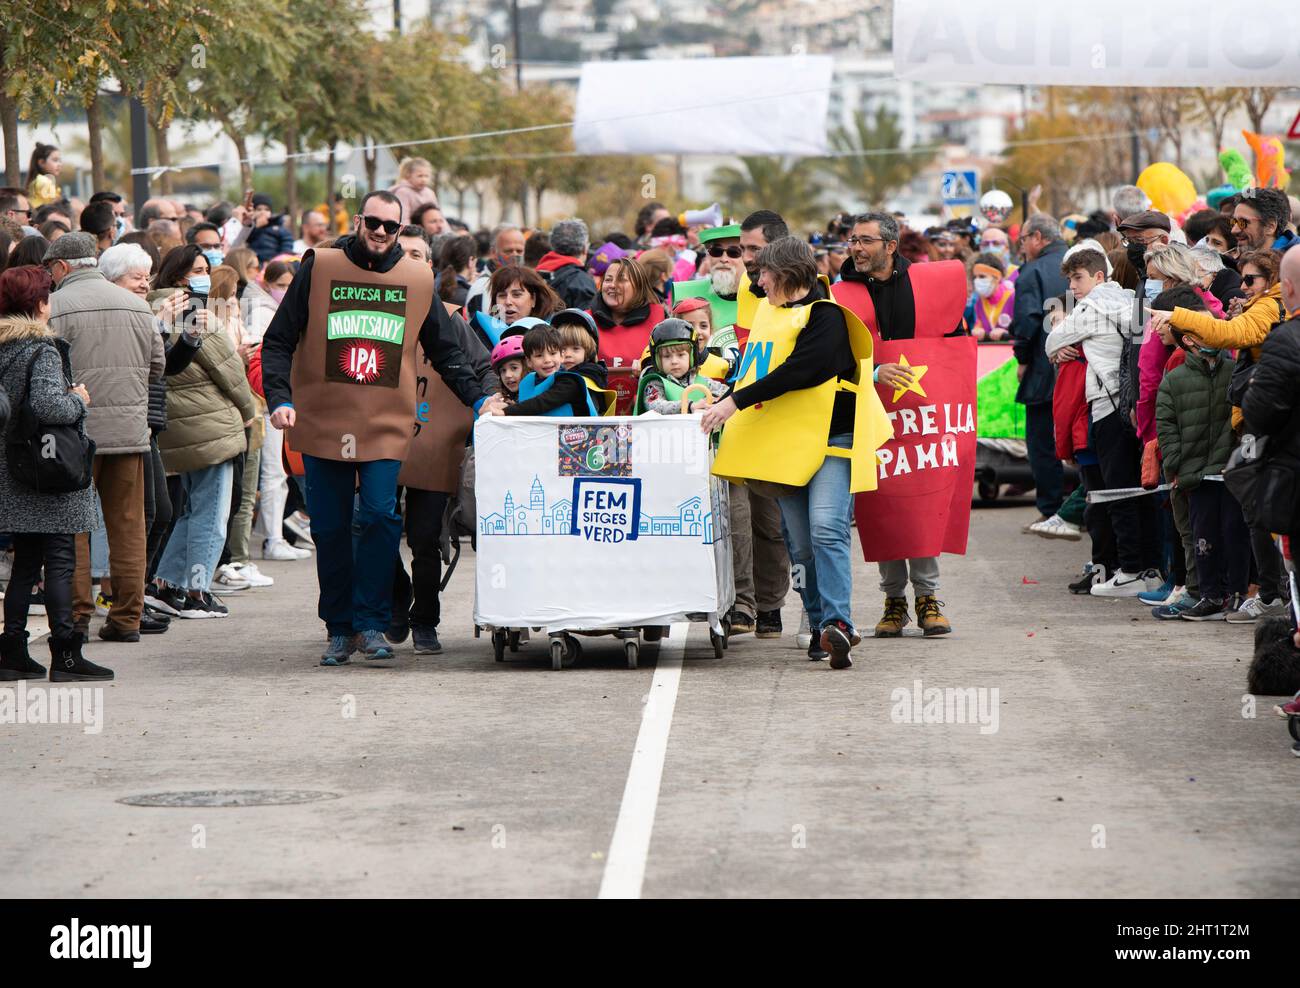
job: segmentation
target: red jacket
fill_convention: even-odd
[[[1090,420],[1090,410],[1086,395],[1086,377],[1088,370],[1085,360],[1073,360],[1059,367],[1053,395],[1053,415],[1058,459],[1073,461],[1077,451],[1087,449]]]

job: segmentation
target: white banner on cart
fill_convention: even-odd
[[[719,610],[719,556],[715,542],[727,536],[726,510],[715,512],[715,503],[727,504],[710,472],[710,449],[695,417],[571,419],[482,417],[475,425],[477,526],[476,619],[481,625],[590,629],[668,622],[686,613]]]
[[[1250,8],[1189,4],[1182,0],[1093,0],[1086,4],[1029,0],[895,0],[894,9],[893,53],[896,76],[920,81],[1031,85],[1176,87],[1293,86],[1300,77],[1300,5],[1273,2],[1255,20]]]

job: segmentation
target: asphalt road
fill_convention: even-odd
[[[702,625],[691,625],[684,649],[676,635],[632,672],[614,642],[589,641],[579,667],[553,673],[538,643],[498,665],[487,639],[472,637],[472,555],[467,553],[443,600],[445,655],[416,658],[405,644],[397,669],[322,669],[312,563],[264,563],[276,587],[229,598],[229,620],[187,622],[137,645],[95,643],[87,653],[119,674],[105,690],[101,732],[74,725],[0,724],[0,892],[3,896],[597,896],[1134,896],[1294,896],[1300,893],[1300,843],[1293,796],[1299,763],[1269,699],[1243,717],[1250,628],[1151,620],[1137,603],[1071,596],[1064,588],[1086,558],[1082,546],[1019,535],[1033,509],[1024,504],[976,510],[968,556],[943,558],[943,597],[956,631],[946,639],[865,640],[848,672],[809,662],[792,644],[799,611],[791,595],[783,640],[736,639],[722,661],[714,660]],[[214,789],[318,790],[337,797],[307,804],[226,808],[131,807],[118,801],[137,794]],[[874,566],[855,566],[855,619],[869,629],[880,613]],[[926,703],[927,688],[973,690],[947,711]],[[984,722],[955,722],[959,710]]]

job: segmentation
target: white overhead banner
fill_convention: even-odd
[[[1041,85],[1173,87],[1294,86],[1300,83],[1300,4],[1287,0],[1265,0],[1257,5],[1198,4],[1180,0],[1091,0],[1083,4],[1037,0],[895,0],[893,50],[896,76],[919,81]]]
[[[819,156],[827,152],[826,121],[833,65],[831,56],[798,55],[794,56],[679,59],[594,62],[583,64],[575,110],[573,137],[577,151],[588,154],[689,153]]]

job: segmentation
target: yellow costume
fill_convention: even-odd
[[[799,487],[806,486],[828,455],[848,457],[851,461],[850,492],[868,491],[877,489],[876,451],[893,436],[893,430],[873,384],[872,336],[854,313],[828,299],[797,307],[773,307],[765,298],[757,302],[736,386],[737,391],[765,376],[788,358],[815,305],[835,305],[843,312],[858,370],[855,381],[831,379],[818,386],[793,391],[737,412],[725,425],[712,472],[735,482],[758,480]],[[847,390],[856,393],[853,445],[848,449],[832,448],[827,443],[835,397],[838,390]]]

